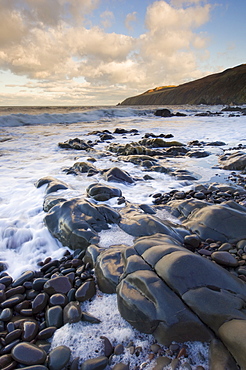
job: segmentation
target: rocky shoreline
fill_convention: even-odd
[[[246,299],[246,154],[243,147],[229,148],[218,158],[219,166],[228,172],[228,182],[200,184],[196,175],[184,169],[176,168],[169,159],[183,157],[202,158],[210,155],[209,148],[217,146],[224,147],[224,142],[191,142],[186,145],[173,139],[171,134],[157,136],[147,132],[141,140],[125,144],[110,143],[116,135],[136,136],[137,130],[116,129],[114,134],[106,130],[87,134],[99,136],[97,141],[74,138],[59,144],[60,150],[81,150],[86,160],[74,163],[72,167],[62,169],[65,173],[76,176],[83,174],[93,179],[84,196],[66,199],[66,190],[72,190],[68,183],[49,176],[39,179],[35,184],[37,188],[46,186],[43,208],[46,213],[44,221],[50,233],[64,245],[64,257],[59,260],[47,259],[41,262],[38,271],[27,271],[14,281],[5,271],[8,266],[1,265],[0,282],[0,367],[4,370],[17,368],[39,370],[79,369],[86,370],[107,369],[122,370],[143,369],[151,362],[155,370],[164,369],[167,365],[171,369],[194,369],[186,342],[201,341],[210,345],[209,369],[246,369],[245,347]],[[73,358],[70,348],[65,345],[50,349],[50,342],[56,330],[64,326],[84,321],[97,326],[101,320],[80,308],[83,303],[94,299],[100,293],[117,295],[118,308],[121,316],[140,332],[153,335],[153,340],[145,354],[146,364],[132,368],[130,363],[121,362],[122,353],[128,351],[131,356],[142,356],[142,350],[132,343],[124,344],[120,343],[112,344],[106,336],[102,336],[102,346],[97,356],[90,359]],[[135,204],[128,201],[116,183],[131,186],[140,181],[151,181],[150,173],[164,173],[193,185],[189,190],[176,189],[170,192],[149,194],[153,204]],[[110,225],[115,225],[135,239],[131,247],[118,240],[107,249],[99,247],[100,232],[109,229]],[[140,167],[143,172],[149,172],[139,179],[118,167],[117,162],[128,162]],[[102,170],[96,166],[97,158],[113,156],[115,166]],[[97,144],[105,142],[105,151],[95,149]],[[94,175],[100,176],[104,182],[93,181]],[[116,206],[110,206],[107,202],[113,198]],[[201,364],[196,370],[204,369]]]

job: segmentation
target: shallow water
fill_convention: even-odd
[[[205,158],[168,158],[169,165],[178,169],[187,169],[196,175],[199,182],[216,181],[223,182],[230,172],[218,169],[218,158],[226,149],[241,144],[246,146],[246,116],[229,117],[227,112],[221,116],[205,117],[195,117],[194,113],[202,111],[220,111],[221,107],[172,107],[173,112],[186,112],[188,117],[175,117],[167,118],[155,117],[153,113],[156,108],[150,107],[133,108],[123,107],[56,107],[35,108],[1,107],[0,112],[0,173],[1,177],[0,188],[0,242],[1,262],[7,265],[9,273],[15,278],[24,271],[38,268],[37,263],[47,257],[60,258],[64,252],[64,247],[50,235],[43,222],[44,214],[42,207],[46,185],[38,189],[34,185],[37,180],[45,176],[53,176],[69,184],[70,189],[59,192],[68,199],[77,196],[85,196],[87,185],[98,181],[104,182],[99,174],[92,177],[83,174],[79,176],[67,175],[61,170],[72,166],[76,161],[83,161],[96,154],[58,148],[58,143],[77,137],[87,140],[97,140],[99,136],[93,135],[87,136],[88,131],[108,129],[113,132],[116,127],[139,130],[139,134],[114,135],[115,139],[109,142],[125,143],[140,140],[146,132],[157,134],[173,134],[172,140],[180,141],[185,144],[193,140],[208,142],[215,141],[224,141],[227,145],[216,147],[204,147],[211,155]],[[150,172],[153,180],[139,181],[134,185],[115,184],[122,192],[125,198],[130,202],[151,204],[153,199],[150,195],[159,192],[167,192],[172,189],[189,188],[196,182],[180,181],[166,174]],[[141,178],[144,174],[139,166],[128,163],[117,162],[117,157],[112,154],[106,157],[98,157],[95,163],[97,168],[102,169],[118,166],[129,172],[134,177]],[[107,247],[122,240],[131,246],[133,239],[114,225],[109,231],[101,233],[100,246]],[[62,338],[64,329],[59,329],[55,337],[55,344],[59,342],[56,338]],[[94,148],[103,149],[109,143],[100,143]],[[116,206],[115,201],[111,200],[108,204]]]

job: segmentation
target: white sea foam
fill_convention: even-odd
[[[92,324],[85,322],[81,322],[74,324],[67,324],[55,332],[51,344],[51,349],[61,345],[67,345],[71,350],[73,358],[79,357],[81,363],[90,358],[98,357],[104,354],[103,347],[103,340],[99,337],[103,336],[107,337],[114,346],[122,343],[125,348],[124,353],[119,356],[113,356],[111,365],[104,370],[109,370],[117,363],[122,362],[129,365],[129,369],[134,369],[136,365],[141,367],[139,369],[152,370],[156,363],[156,359],[150,360],[148,355],[151,351],[149,346],[154,342],[154,338],[150,335],[140,333],[136,330],[127,322],[122,318],[118,311],[117,304],[117,299],[115,294],[109,295],[98,292],[97,297],[90,302],[86,302],[82,304],[82,310],[87,312],[101,320],[100,324]],[[191,360],[191,369],[195,370],[197,366],[202,365],[205,370],[208,370],[208,345],[197,342],[189,343],[186,343],[188,349],[188,353]],[[139,356],[130,354],[130,350],[126,347],[132,342],[135,347],[141,347],[142,349]],[[180,370],[184,368],[182,365],[187,359],[182,358],[179,368]],[[171,370],[170,365],[165,369]]]

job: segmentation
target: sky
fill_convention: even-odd
[[[72,106],[115,105],[127,98],[158,86],[177,85],[242,64],[246,62],[246,0],[161,0],[157,1],[143,0],[0,0],[0,105]]]

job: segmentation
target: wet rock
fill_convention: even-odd
[[[52,295],[58,293],[67,294],[68,292],[72,287],[72,285],[69,279],[65,276],[59,276],[51,279],[50,279],[45,283],[43,288],[45,293],[46,292],[48,295]]]
[[[45,223],[52,235],[60,240],[62,244],[73,249],[86,249],[91,244],[96,244],[99,240],[97,232],[108,229],[108,223],[118,223],[120,218],[119,214],[108,206],[102,205],[93,205],[80,198],[75,198],[55,206],[48,212],[45,218]]]
[[[106,181],[110,181],[128,184],[130,184],[134,183],[134,179],[125,171],[117,167],[116,167],[111,168],[111,169],[103,171],[103,177],[104,177]]]
[[[104,356],[102,356],[95,358],[86,360],[86,361],[82,363],[80,370],[101,370],[105,369],[108,364],[108,358]]]
[[[32,271],[27,271],[25,272],[18,278],[14,281],[12,283],[12,288],[22,285],[23,283],[32,279],[34,275],[34,272]]]
[[[186,235],[184,238],[184,243],[187,248],[192,251],[196,251],[194,250],[197,249],[200,245],[201,241],[199,237],[195,234],[191,234],[193,235]]]
[[[33,314],[36,314],[40,312],[46,307],[49,297],[47,293],[41,293],[37,295],[32,302],[32,310]]]
[[[18,343],[12,350],[11,354],[14,360],[22,364],[27,365],[35,365],[42,364],[45,362],[46,356],[46,352],[41,349],[35,345],[25,342],[21,343]]]
[[[246,367],[246,320],[233,320],[226,322],[220,327],[219,331],[219,335],[221,339],[230,352],[237,362],[241,369],[245,369]]]
[[[233,358],[221,341],[217,340],[218,339],[213,339],[210,344],[209,353],[209,366],[210,370],[237,370],[238,368]]]
[[[62,307],[58,306],[54,306],[52,307],[47,309],[45,316],[46,318],[46,322],[48,327],[53,326],[57,328],[61,328],[59,327],[63,326],[63,312]]]
[[[224,242],[228,242],[233,243],[246,238],[246,212],[244,207],[237,206],[235,202],[228,202],[223,205],[214,205],[201,200],[190,199],[182,201],[169,202],[169,206],[178,210],[186,219],[183,223],[184,226],[191,230],[191,232],[195,233],[203,240],[210,238]]]
[[[155,370],[164,370],[162,369],[169,365],[170,365],[171,361],[172,360],[168,357],[164,356],[159,356],[156,360],[156,364],[154,368],[152,369]]]
[[[49,300],[49,304],[50,306],[61,305],[59,306],[63,307],[68,303],[68,299],[66,295],[65,294],[57,293],[52,295],[51,295]]]
[[[207,329],[200,321],[182,302],[175,294],[154,272],[147,270],[141,270],[128,275],[120,282],[117,288],[117,297],[119,310],[122,316],[133,325],[136,329],[146,333],[152,333],[159,342],[168,346],[172,341],[201,340],[202,341],[210,339],[211,335]],[[158,293],[161,291],[161,295]]]
[[[3,302],[0,304],[1,308],[5,309],[6,308],[12,308],[24,300],[24,295],[20,294],[17,294],[13,296],[8,299],[7,299]]]
[[[246,153],[241,151],[235,151],[237,152],[230,154],[232,153],[227,154],[227,153],[219,157],[220,163],[222,168],[228,170],[238,170],[242,171],[246,169]]]
[[[123,271],[122,251],[127,247],[124,245],[120,245],[118,246],[114,246],[103,251],[97,259],[95,270],[95,274],[97,278],[98,288],[103,292],[109,294],[115,293],[117,285],[119,281],[119,278]]]
[[[97,201],[106,201],[114,197],[118,197],[122,196],[122,193],[120,189],[111,186],[107,186],[102,184],[97,183],[95,184],[91,184],[86,190],[89,197],[91,197]]]
[[[96,167],[91,164],[87,162],[76,162],[72,167],[62,170],[68,174],[72,174],[77,175],[84,173],[86,173],[91,176],[96,174],[99,173],[99,172]]]
[[[54,326],[52,327],[47,327],[39,332],[37,338],[40,340],[45,340],[51,338],[54,333],[55,332],[57,328]]]
[[[83,302],[87,300],[90,299],[94,296],[96,292],[96,288],[94,280],[88,280],[82,284],[77,290],[75,294],[76,301]]]
[[[186,155],[186,156],[194,158],[202,158],[207,157],[211,154],[209,152],[205,151],[189,151]]]
[[[79,302],[75,301],[71,301],[73,302],[69,302],[65,307],[63,311],[63,320],[64,324],[69,323],[73,323],[78,322],[80,321],[82,316],[82,311]]]
[[[211,254],[211,258],[217,263],[221,265],[230,267],[234,267],[238,266],[238,262],[237,259],[228,252],[226,251],[216,251],[218,252],[214,252]]]
[[[121,363],[119,363],[115,365],[114,366],[112,369],[113,370],[129,370],[129,365],[127,364]]]
[[[93,145],[90,143],[78,138],[74,138],[76,139],[70,139],[64,142],[61,142],[57,145],[61,148],[69,149],[82,150],[87,150],[91,148],[92,148]]]
[[[42,365],[31,365],[33,366],[22,367],[23,370],[48,370],[48,368],[46,366]]]
[[[32,321],[24,321],[22,325],[21,326],[23,332],[22,333],[22,340],[25,342],[31,342],[37,335],[39,330],[38,323],[34,320]]]
[[[48,366],[50,370],[60,370],[64,368],[68,363],[70,359],[71,354],[71,350],[66,346],[62,345],[57,347],[52,350],[51,351],[48,356]]]
[[[119,355],[123,354],[124,352],[124,346],[121,344],[119,344],[115,346],[114,350],[114,354],[118,356]]]
[[[154,113],[155,116],[167,117],[171,117],[175,115],[172,113],[171,112],[169,109],[165,108],[161,109],[157,109]]]
[[[44,199],[43,205],[43,209],[46,213],[47,212],[53,207],[58,204],[63,202],[66,201],[66,198],[53,195],[47,195]]]
[[[122,216],[121,220],[119,224],[120,228],[129,234],[138,237],[148,235],[152,235],[156,233],[160,233],[164,234],[169,235],[178,240],[183,240],[184,235],[188,233],[183,229],[179,228],[175,228],[168,220],[162,221],[156,217],[152,215],[147,214],[139,213],[139,211],[133,207],[126,209],[122,212]]]
[[[47,194],[49,194],[55,192],[59,190],[65,190],[69,188],[69,186],[65,183],[62,181],[52,177],[46,177],[39,179],[35,184],[35,186],[38,188],[42,186],[47,184],[46,193]]]
[[[100,336],[100,337],[103,341],[104,351],[104,356],[108,357],[108,358],[112,355],[113,351],[113,347],[111,343],[108,338],[104,336]]]

